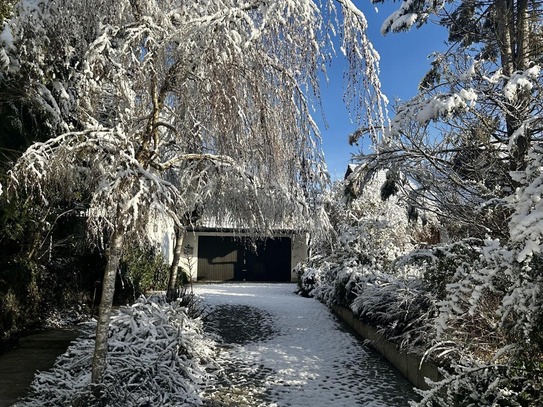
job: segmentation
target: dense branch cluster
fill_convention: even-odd
[[[179,0],[108,0],[96,4],[87,0],[20,0],[0,32],[0,80],[18,131],[29,127],[40,134],[10,169],[9,199],[35,198],[42,205],[78,207],[87,219],[91,237],[103,243],[107,250],[92,377],[93,383],[100,383],[106,368],[107,336],[116,273],[128,237],[136,236],[141,245],[151,216],[158,214],[170,219],[176,226],[176,254],[181,247],[183,230],[202,217],[233,227],[242,227],[262,237],[278,227],[320,233],[329,226],[318,196],[329,180],[321,149],[319,131],[312,116],[315,108],[320,106],[319,75],[335,56],[334,36],[341,35],[341,51],[349,63],[347,94],[349,102],[375,139],[385,124],[385,100],[379,88],[378,58],[366,36],[366,19],[351,1],[323,1],[210,0],[190,2]],[[174,255],[170,278],[171,285],[176,283],[179,257]]]
[[[542,80],[541,71],[541,2],[489,0],[457,2],[405,1],[383,24],[382,33],[404,31],[434,19],[449,31],[448,51],[434,53],[431,68],[419,85],[419,94],[395,107],[395,113],[373,153],[360,154],[358,168],[352,176],[358,179],[358,191],[371,190],[375,175],[387,171],[392,175],[383,181],[384,197],[399,196],[411,221],[430,220],[439,230],[439,244],[425,240],[413,232],[414,244],[391,261],[376,257],[378,264],[355,279],[349,271],[363,269],[363,259],[383,237],[364,224],[362,232],[353,224],[344,229],[339,242],[352,235],[365,237],[363,247],[352,240],[335,252],[326,246],[302,276],[302,288],[325,300],[342,302],[363,318],[380,327],[389,338],[428,357],[443,358],[443,379],[426,392],[419,405],[429,406],[514,405],[541,405],[541,379],[543,375],[542,304],[541,205]],[[366,134],[362,127],[349,138],[353,143]],[[354,207],[346,207],[346,213],[356,213]]]

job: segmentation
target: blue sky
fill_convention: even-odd
[[[428,70],[431,60],[427,58],[432,52],[445,50],[446,31],[432,22],[418,29],[414,28],[409,32],[396,33],[383,36],[380,32],[382,23],[400,4],[391,2],[377,6],[377,13],[369,1],[356,1],[357,6],[365,13],[369,26],[368,35],[381,57],[380,63],[382,88],[391,103],[397,98],[407,100],[416,94],[419,81]],[[329,84],[322,83],[321,91],[324,109],[329,128],[325,129],[319,114],[315,117],[323,135],[323,147],[329,172],[334,180],[342,177],[353,153],[358,152],[360,147],[369,152],[370,144],[368,140],[361,140],[359,147],[348,145],[348,135],[357,128],[349,119],[349,113],[342,102],[343,88],[343,65],[337,59],[328,70]]]

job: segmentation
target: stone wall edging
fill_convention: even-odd
[[[426,361],[421,362],[422,356],[417,354],[409,353],[399,349],[397,345],[389,341],[373,327],[358,319],[351,310],[337,305],[332,305],[332,309],[337,316],[364,339],[368,340],[371,346],[380,353],[405,377],[417,388],[425,390],[429,388],[425,378],[438,382],[442,378],[437,365],[433,363]]]

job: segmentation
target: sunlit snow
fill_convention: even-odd
[[[200,285],[195,287],[196,294],[202,297],[205,304],[215,309],[237,305],[253,307],[262,312],[262,317],[275,333],[258,340],[227,346],[219,356],[218,362],[228,370],[228,364],[243,366],[247,371],[260,376],[260,383],[263,400],[259,406],[309,406],[313,407],[326,406],[392,406],[407,405],[409,399],[414,397],[411,385],[378,355],[362,345],[361,341],[343,329],[341,325],[324,305],[313,299],[304,298],[295,294],[296,286],[292,284],[245,284]],[[247,386],[233,382],[231,389],[239,385],[241,393]]]

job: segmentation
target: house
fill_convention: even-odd
[[[296,282],[298,277],[295,271],[296,264],[308,258],[308,234],[286,229],[280,229],[274,230],[270,237],[256,237],[247,230],[231,227],[223,227],[209,226],[214,222],[203,222],[204,226],[197,226],[187,229],[183,241],[183,255],[179,265],[190,281],[212,282],[223,281],[257,281]],[[165,259],[168,263],[172,262],[175,243],[175,235],[172,221],[156,218],[148,233],[150,240],[160,247]]]
[[[271,281],[292,282],[297,281],[297,275],[294,270],[297,264],[307,258],[308,246],[307,235],[285,230],[275,230],[272,237],[262,238],[253,238],[245,231],[239,229],[195,228],[187,231],[183,242],[184,254],[181,266],[186,274],[194,281]]]

